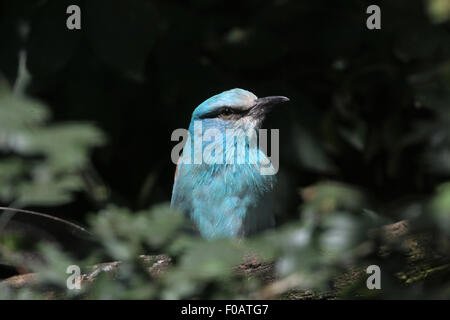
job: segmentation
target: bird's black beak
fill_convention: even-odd
[[[253,117],[257,117],[262,116],[269,112],[275,105],[285,102],[290,101],[290,99],[286,97],[282,96],[269,96],[267,97],[257,98],[253,107],[251,108],[250,113]]]

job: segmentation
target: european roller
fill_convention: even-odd
[[[194,110],[189,127],[189,137],[178,161],[171,201],[171,206],[179,209],[192,220],[203,238],[209,239],[246,237],[273,226],[275,221],[271,206],[271,195],[276,183],[276,176],[265,169],[273,169],[270,159],[261,149],[255,134],[259,130],[266,115],[273,106],[290,99],[282,96],[274,96],[259,98],[252,93],[242,89],[232,89],[211,97],[202,103]]]

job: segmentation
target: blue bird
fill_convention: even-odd
[[[171,201],[171,206],[179,209],[193,221],[201,235],[208,240],[223,238],[245,237],[274,226],[274,217],[271,207],[271,195],[277,178],[271,174],[262,174],[262,168],[273,168],[270,160],[248,132],[260,129],[265,116],[273,106],[290,99],[280,96],[258,98],[251,92],[238,88],[223,92],[208,99],[199,105],[193,112],[189,128],[189,137],[178,161]],[[196,146],[195,138],[200,140],[200,147]],[[208,136],[206,132],[213,132],[213,136]]]

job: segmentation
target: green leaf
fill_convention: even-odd
[[[450,234],[450,183],[445,183],[440,185],[437,189],[437,194],[433,199],[431,203],[431,210],[432,218],[438,227],[448,235]]]

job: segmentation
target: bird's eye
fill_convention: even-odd
[[[227,107],[228,108],[224,108],[221,113],[221,115],[228,116],[232,114],[233,112],[233,110],[232,109]]]

